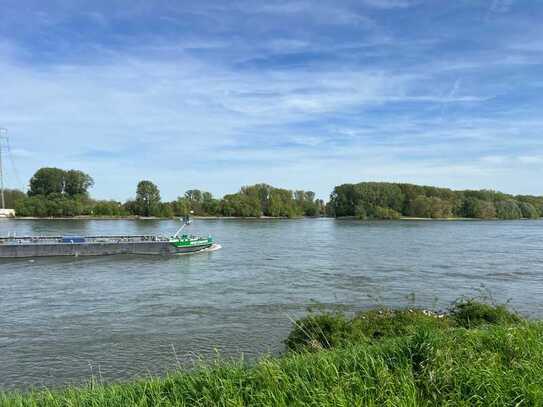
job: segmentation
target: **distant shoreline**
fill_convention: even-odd
[[[109,220],[176,220],[180,217],[153,217],[131,216],[74,216],[72,217],[14,217],[0,218],[0,222],[2,219],[21,220]],[[312,217],[306,216],[290,218],[286,217],[274,217],[270,216],[252,217],[228,216],[192,216],[191,219],[204,220],[289,220],[312,219],[324,219],[347,220],[360,220],[354,216],[331,217],[323,216]],[[392,219],[388,221],[503,221],[508,219],[491,218],[491,219],[457,217],[437,218],[411,217],[403,216],[398,219]],[[536,220],[538,219],[521,218],[511,220]],[[384,219],[365,219],[369,221],[381,221]]]
[[[176,220],[182,217],[154,217],[132,216],[84,216],[62,217],[19,217],[14,217],[5,218],[5,219],[20,220]],[[258,217],[221,216],[191,216],[192,219],[210,220],[233,219],[233,220],[238,219],[283,219],[287,220],[306,219],[304,218],[312,219],[323,218],[321,217],[297,217],[293,218],[264,216]]]

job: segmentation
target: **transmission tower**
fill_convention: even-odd
[[[1,128],[0,126],[0,199],[1,209],[5,209],[4,183],[4,178],[3,163],[2,159],[3,155],[3,151],[2,147],[5,142],[7,146],[8,141],[7,130],[6,128]]]

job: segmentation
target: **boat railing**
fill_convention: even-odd
[[[147,235],[110,235],[108,236],[102,235],[96,236],[14,236],[0,237],[0,244],[45,244],[49,243],[56,244],[94,243],[125,243],[154,242],[167,242],[170,238],[165,236]]]

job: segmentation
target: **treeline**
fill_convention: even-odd
[[[349,216],[354,216],[361,219],[396,219],[402,216],[428,218],[453,218],[504,219],[539,218],[543,216],[543,197],[522,195],[516,196],[490,190],[475,190],[454,191],[450,189],[409,184],[391,183],[364,182],[356,184],[344,184],[336,187],[331,195],[328,210],[329,215],[338,217]]]
[[[320,216],[325,213],[325,203],[315,198],[314,191],[293,191],[274,187],[264,184],[242,187],[238,193],[226,195],[221,199],[214,198],[211,193],[195,189],[189,190],[174,201],[163,202],[158,186],[150,181],[145,180],[138,183],[135,198],[124,203],[111,200],[95,200],[90,198],[89,189],[95,184],[91,176],[75,169],[67,171],[56,168],[42,168],[36,172],[29,182],[29,193],[15,190],[6,191],[6,199],[7,207],[15,208],[17,216],[48,217],[93,216],[122,216],[169,217],[193,214],[198,216],[281,217]]]
[[[173,201],[163,201],[158,187],[153,182],[145,180],[138,183],[134,199],[123,202],[111,200],[94,200],[89,195],[89,190],[94,184],[92,177],[82,171],[53,168],[42,168],[30,179],[28,193],[12,189],[5,191],[6,207],[15,209],[17,216],[50,217],[93,216],[119,216],[169,217],[193,214],[197,216],[254,217],[268,216],[273,217],[329,216],[334,217],[352,216],[361,219],[397,219],[403,216],[427,218],[531,219],[543,217],[543,196],[515,196],[489,190],[475,190],[455,191],[450,189],[395,183],[364,182],[356,184],[345,184],[335,187],[328,204],[316,198],[314,192],[301,190],[293,191],[262,184],[242,187],[237,193],[225,195],[222,199],[215,198],[210,192],[195,189],[189,190]]]

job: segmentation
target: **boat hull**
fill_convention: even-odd
[[[167,242],[119,242],[121,243],[95,242],[89,243],[85,243],[25,244],[6,244],[0,245],[0,258],[25,258],[46,257],[69,256],[75,257],[80,256],[100,256],[129,254],[136,255],[172,255],[198,252],[211,247],[214,244],[211,242],[201,245],[181,247],[177,247]]]

